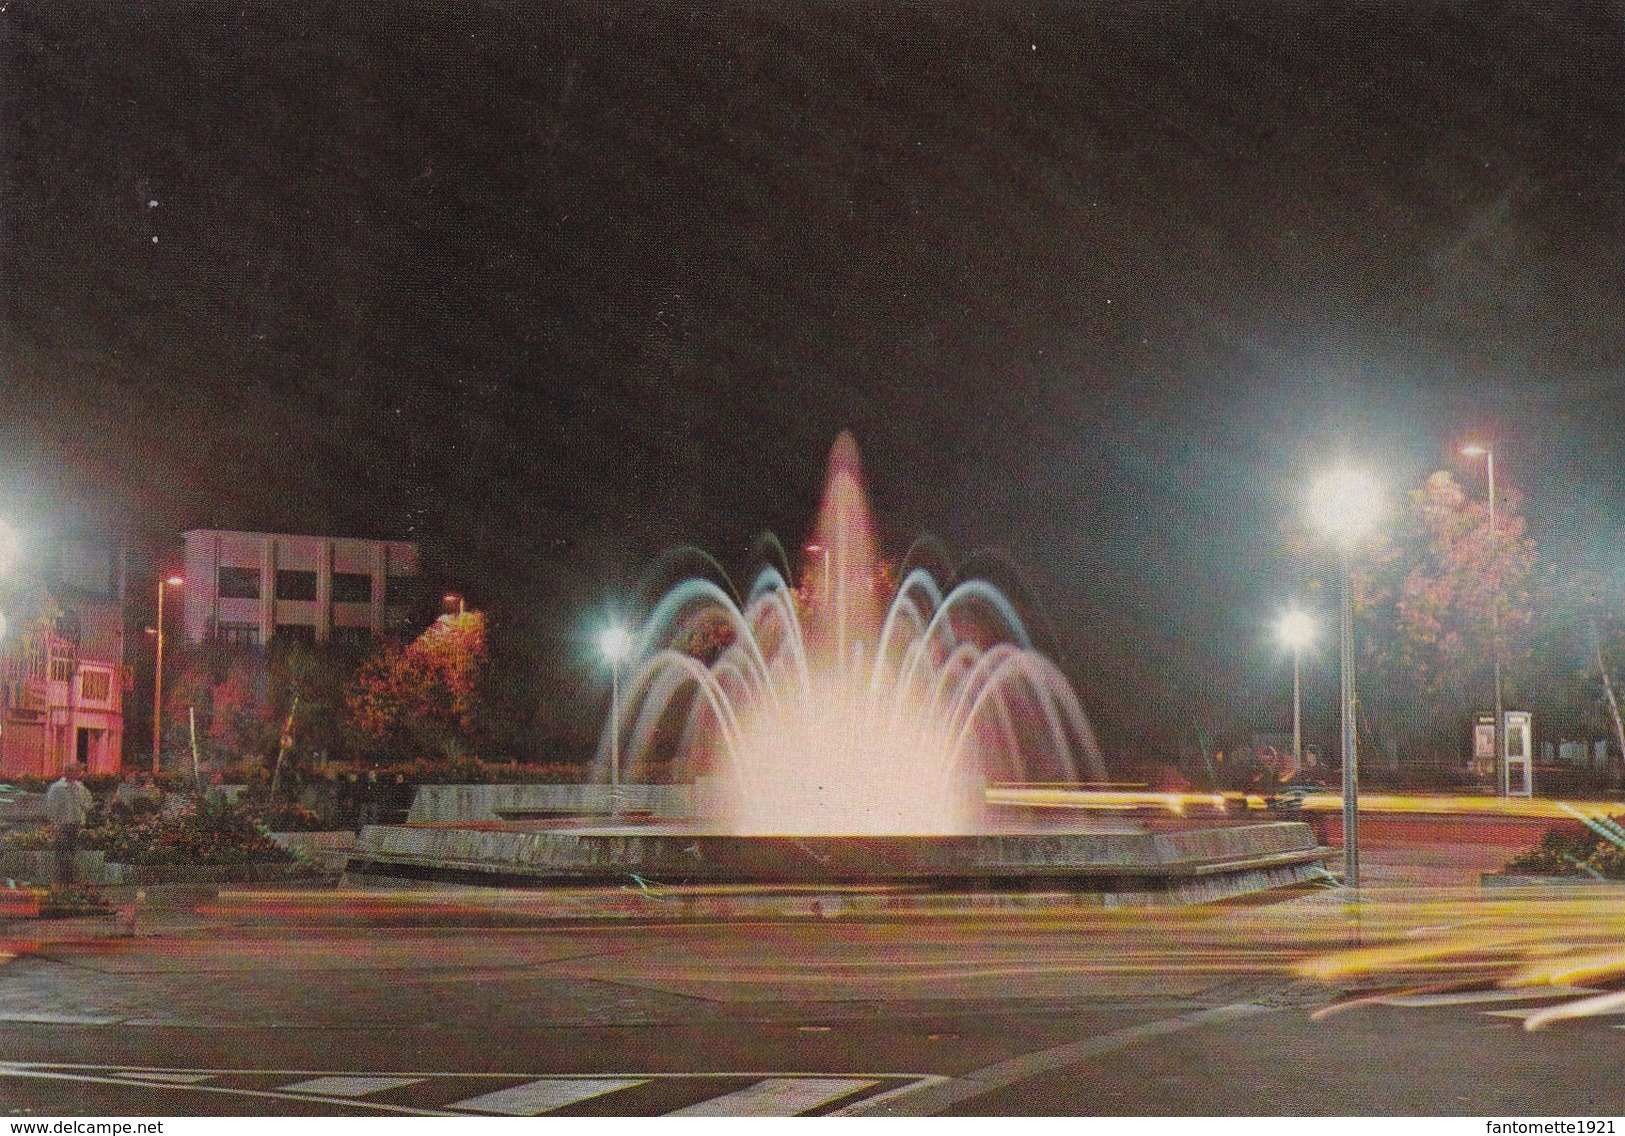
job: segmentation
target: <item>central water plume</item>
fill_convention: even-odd
[[[1076,783],[1081,765],[1090,780],[1106,779],[1099,748],[1069,683],[1046,657],[1035,651],[1017,612],[1002,592],[985,580],[969,579],[944,592],[930,572],[916,567],[896,582],[880,558],[855,443],[843,432],[832,451],[825,494],[797,587],[775,567],[762,570],[742,604],[713,581],[696,578],[679,583],[657,604],[641,631],[620,720],[605,724],[621,738],[626,754],[626,780],[694,781],[709,788],[711,824],[741,834],[918,834],[971,832],[982,825],[982,789],[987,781]]]

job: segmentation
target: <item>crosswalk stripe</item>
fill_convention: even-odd
[[[794,1116],[875,1084],[874,1080],[843,1078],[770,1078],[736,1092],[713,1098],[667,1114],[673,1116],[752,1117],[781,1117]]]
[[[457,1102],[446,1107],[458,1110],[475,1111],[514,1116],[533,1116],[606,1094],[646,1083],[645,1079],[576,1079],[548,1078],[484,1094]]]
[[[380,1091],[419,1083],[420,1078],[330,1075],[281,1086],[278,1091],[302,1093],[336,1097],[353,1098]]]

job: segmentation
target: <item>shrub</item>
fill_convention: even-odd
[[[261,819],[250,806],[208,800],[187,802],[177,811],[167,814],[151,811],[138,814],[130,810],[112,810],[95,819],[80,833],[79,847],[103,852],[107,861],[143,865],[166,864],[200,864],[223,865],[291,861],[290,854],[269,837]],[[47,825],[10,836],[10,847],[21,850],[43,850],[51,848],[55,837]]]
[[[293,832],[320,831],[331,827],[318,812],[303,805],[289,802],[252,799],[243,803],[242,808],[246,815],[262,828],[271,832]]]
[[[1546,830],[1538,847],[1516,857],[1506,865],[1506,871],[1542,875],[1574,876],[1593,872],[1610,879],[1625,879],[1625,848],[1602,836],[1588,826],[1578,821],[1558,821]]]

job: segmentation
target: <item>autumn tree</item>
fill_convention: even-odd
[[[1468,717],[1491,704],[1497,615],[1505,699],[1509,706],[1528,694],[1529,634],[1533,620],[1531,592],[1536,555],[1515,491],[1504,492],[1497,504],[1497,534],[1490,530],[1487,501],[1471,499],[1448,471],[1438,471],[1410,495],[1405,508],[1355,568],[1354,594],[1360,621],[1362,719],[1398,751],[1425,755],[1449,765],[1460,757]]]
[[[488,729],[482,695],[488,657],[483,613],[470,612],[443,616],[414,641],[406,645],[386,644],[362,663],[346,699],[348,722],[365,749],[397,758],[442,757],[478,749]]]

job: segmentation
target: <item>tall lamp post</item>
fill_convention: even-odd
[[[1311,514],[1317,525],[1338,542],[1341,580],[1340,628],[1341,730],[1344,865],[1344,886],[1354,888],[1359,884],[1358,845],[1358,773],[1355,677],[1353,643],[1353,608],[1351,582],[1351,550],[1356,540],[1373,526],[1380,511],[1379,495],[1374,481],[1362,471],[1340,467],[1323,474],[1312,486],[1310,497]]]
[[[1282,617],[1277,630],[1280,641],[1293,652],[1293,748],[1294,770],[1302,770],[1301,706],[1301,688],[1300,675],[1302,650],[1313,639],[1314,625],[1309,616],[1299,610],[1292,610]]]
[[[601,633],[599,643],[601,653],[610,664],[612,672],[612,704],[610,728],[611,743],[610,790],[610,813],[613,818],[619,814],[620,732],[620,710],[619,681],[621,665],[630,653],[632,646],[632,637],[626,629],[615,623]]]
[[[1489,525],[1491,532],[1491,568],[1495,585],[1495,593],[1492,597],[1492,649],[1494,678],[1495,774],[1498,795],[1506,795],[1508,788],[1501,671],[1501,641],[1499,623],[1500,594],[1500,577],[1498,569],[1499,537],[1496,514],[1495,468],[1493,447],[1475,443],[1464,446],[1461,451],[1463,456],[1472,457],[1482,456],[1486,459]]]
[[[153,730],[152,774],[156,777],[160,772],[164,631],[164,601],[166,587],[181,587],[185,581],[179,575],[160,579],[158,586],[158,603],[156,627]]]

